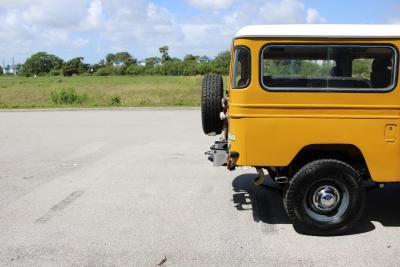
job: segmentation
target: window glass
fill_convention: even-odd
[[[232,83],[232,87],[235,88],[243,88],[247,87],[250,83],[251,78],[250,74],[251,72],[251,68],[250,70],[251,64],[250,53],[248,49],[243,47],[237,47],[236,49],[235,47],[234,58],[234,66]]]
[[[352,77],[357,78],[359,78],[370,79],[372,71],[372,66],[374,59],[360,58],[358,59],[354,59],[352,62]]]
[[[336,66],[336,62],[332,60],[316,60],[300,59],[296,59],[282,60],[278,59],[274,60],[272,59],[266,61],[265,68],[265,74],[272,76],[284,76],[310,78],[315,77],[322,78],[326,78],[331,76],[331,69]]]
[[[265,87],[278,90],[293,88],[297,90],[329,89],[342,90],[388,90],[393,86],[395,79],[395,64],[396,56],[395,51],[392,47],[377,46],[317,45],[273,45],[265,47],[262,53],[262,82]]]

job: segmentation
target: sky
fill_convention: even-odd
[[[106,54],[127,51],[139,59],[159,55],[158,47],[169,45],[171,56],[181,58],[188,54],[213,57],[222,51],[230,49],[231,39],[242,26],[255,24],[331,23],[382,24],[400,23],[400,5],[399,0],[256,0],[136,0],[0,0],[0,61],[4,58],[6,65],[11,64],[12,60],[23,63],[25,59],[35,52],[42,51],[57,55],[65,60],[80,56],[84,57],[86,62],[95,63],[104,58]]]

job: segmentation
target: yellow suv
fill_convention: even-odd
[[[227,166],[231,171],[237,166],[255,166],[259,174],[258,184],[263,182],[264,170],[283,188],[285,209],[297,230],[302,233],[316,235],[336,235],[345,233],[357,223],[362,215],[366,203],[364,181],[371,180],[380,184],[400,181],[400,149],[398,133],[400,118],[400,89],[398,85],[398,63],[400,39],[400,25],[266,25],[245,27],[239,31],[233,41],[229,82],[225,95],[222,76],[211,74],[204,76],[202,88],[202,120],[204,133],[211,135],[222,135],[221,139],[212,146],[208,154],[215,166]]]

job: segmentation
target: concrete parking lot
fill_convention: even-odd
[[[400,259],[400,187],[396,185],[368,192],[367,212],[358,228],[347,235],[338,237],[314,237],[300,235],[294,231],[283,210],[280,193],[270,182],[261,187],[254,187],[255,170],[250,168],[229,172],[222,168],[213,168],[203,155],[215,138],[202,135],[199,110],[130,109],[124,110],[107,110],[0,112],[0,266],[159,266],[216,266],[398,266]]]

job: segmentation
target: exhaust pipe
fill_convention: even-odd
[[[282,176],[280,177],[275,177],[275,182],[279,184],[287,184],[289,181],[288,177]]]

